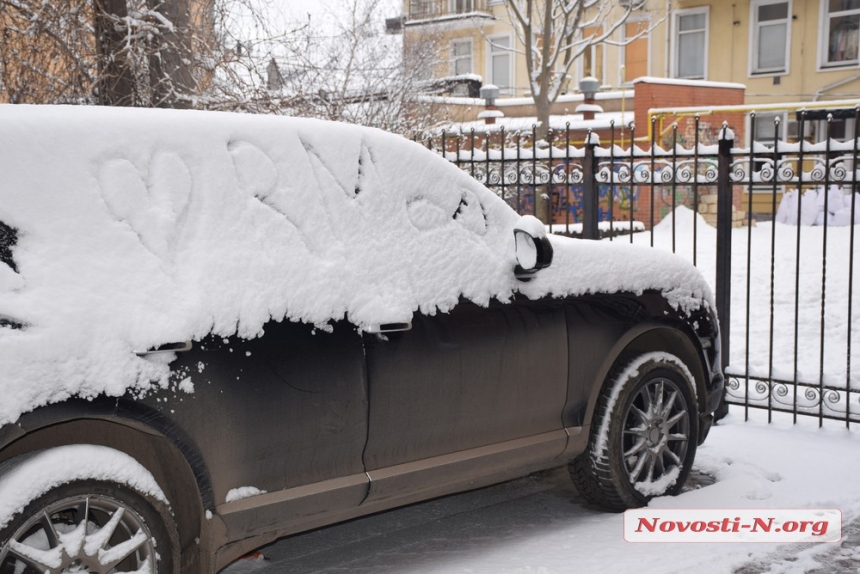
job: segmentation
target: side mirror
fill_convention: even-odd
[[[546,234],[546,230],[542,222],[533,216],[522,216],[513,229],[517,264],[515,271],[516,278],[522,281],[529,281],[538,270],[549,267],[553,258],[553,248]]]

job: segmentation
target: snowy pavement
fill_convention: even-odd
[[[651,507],[692,508],[834,508],[841,509],[845,526],[842,543],[779,545],[763,543],[724,544],[633,544],[623,540],[622,515],[605,513],[585,506],[562,468],[487,488],[415,505],[281,540],[261,550],[267,561],[243,560],[227,568],[224,573],[295,574],[346,572],[357,574],[385,573],[518,574],[607,573],[667,574],[679,572],[740,573],[839,573],[860,571],[860,489],[856,486],[860,468],[860,430],[848,431],[834,422],[817,429],[817,420],[803,419],[794,427],[789,419],[778,418],[769,426],[762,411],[751,411],[749,422],[744,422],[742,409],[734,406],[729,417],[713,431],[699,451],[690,489],[677,497],[654,499]]]

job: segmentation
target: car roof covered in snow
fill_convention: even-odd
[[[258,337],[269,319],[301,321],[324,327],[331,321],[345,319],[359,327],[409,320],[415,312],[446,312],[463,297],[484,306],[492,299],[508,300],[518,290],[532,297],[593,292],[661,290],[673,306],[692,309],[711,299],[699,274],[682,260],[649,250],[553,238],[557,261],[527,285],[516,281],[513,229],[519,218],[501,199],[441,157],[404,138],[372,129],[304,119],[205,112],[84,107],[0,105],[0,221],[18,231],[13,253],[15,268],[0,261],[0,314],[25,326],[19,329],[0,326],[1,424],[38,405],[72,396],[116,395],[167,377],[167,366],[139,358],[134,352],[170,342],[198,339],[209,333]]]

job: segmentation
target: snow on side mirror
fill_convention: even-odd
[[[529,281],[538,270],[549,267],[553,258],[553,248],[547,236],[544,225],[536,217],[527,215],[520,218],[514,228],[515,245],[517,264],[514,275],[521,281]]]

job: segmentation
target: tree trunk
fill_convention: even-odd
[[[185,0],[149,0],[150,9],[159,11],[172,25],[172,29],[165,29],[161,37],[156,39],[160,48],[153,50],[149,57],[150,65],[150,84],[152,96],[151,104],[158,107],[181,108],[191,108],[190,95],[194,93],[195,84],[192,72],[194,58],[191,43],[191,20],[189,2]]]
[[[537,115],[538,126],[537,127],[537,138],[544,141],[548,140],[549,128],[550,112],[552,104],[549,99],[547,94],[544,92],[537,95],[534,99]],[[544,224],[551,224],[552,220],[552,204],[550,200],[551,188],[551,180],[541,194],[538,190],[537,174],[535,174],[535,216],[539,218]]]
[[[115,106],[133,106],[136,102],[136,88],[133,70],[124,50],[126,32],[116,25],[116,20],[127,17],[127,0],[97,0],[94,15],[98,54],[98,71],[97,100],[100,105]]]

